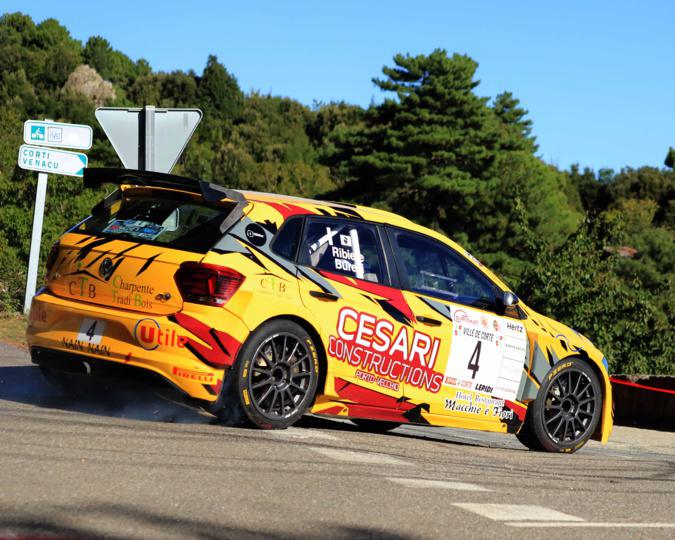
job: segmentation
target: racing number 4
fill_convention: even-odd
[[[481,349],[481,343],[480,339],[476,344],[476,346],[473,351],[468,363],[467,368],[468,370],[472,371],[472,380],[475,379],[476,375],[479,370],[479,364]]]
[[[89,343],[90,344],[98,344],[101,342],[106,326],[106,321],[89,318],[85,318],[81,321],[77,337],[77,340]]]
[[[98,321],[94,320],[94,321],[89,328],[85,333],[85,334],[89,339],[91,342],[94,336],[96,327]]]

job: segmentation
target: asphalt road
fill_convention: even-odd
[[[213,424],[210,416],[176,401],[171,394],[136,385],[123,385],[75,401],[49,386],[21,350],[0,343],[0,538],[239,538],[543,538],[675,538],[675,434],[617,427],[608,446],[592,442],[575,455],[553,455],[528,452],[514,437],[448,429],[405,427],[388,434],[363,433],[349,423],[306,417],[298,427],[276,432],[229,428]]]

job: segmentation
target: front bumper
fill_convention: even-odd
[[[27,332],[27,340],[34,362],[47,364],[57,360],[59,368],[77,372],[87,369],[84,363],[88,357],[101,371],[101,366],[133,367],[148,371],[160,376],[192,398],[212,402],[217,399],[228,366],[210,364],[207,360],[212,350],[223,358],[222,352],[217,349],[221,344],[213,339],[212,320],[220,329],[225,328],[233,343],[242,343],[250,332],[240,319],[225,309],[187,304],[179,317],[153,315],[104,307],[57,297],[47,291],[42,291],[33,299]],[[185,319],[193,323],[186,326]]]

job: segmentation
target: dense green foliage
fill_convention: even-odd
[[[437,50],[422,56],[397,55],[375,83],[389,97],[367,108],[341,103],[318,104],[309,108],[292,99],[241,91],[235,77],[212,55],[201,72],[154,72],[145,60],[134,61],[100,37],[91,37],[84,46],[53,19],[37,24],[20,13],[0,17],[0,223],[0,310],[18,310],[23,296],[36,176],[15,166],[24,119],[43,118],[93,125],[96,143],[89,153],[91,166],[119,166],[119,161],[93,117],[96,103],[114,106],[200,107],[206,116],[174,172],[241,188],[356,201],[392,210],[443,232],[466,246],[504,277],[530,305],[588,335],[607,354],[613,371],[675,373],[673,276],[675,271],[673,149],[664,149],[666,167],[593,171],[576,167],[564,172],[538,158],[532,122],[516,97],[507,91],[491,99],[479,95],[475,60]],[[103,192],[82,190],[80,180],[50,175],[42,252],[42,257],[66,226],[84,217]],[[84,64],[96,70],[99,91],[90,94],[72,73]]]

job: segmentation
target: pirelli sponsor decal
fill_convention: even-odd
[[[194,371],[181,368],[177,367],[173,367],[173,374],[179,377],[207,384],[215,384],[215,374],[206,372]]]

